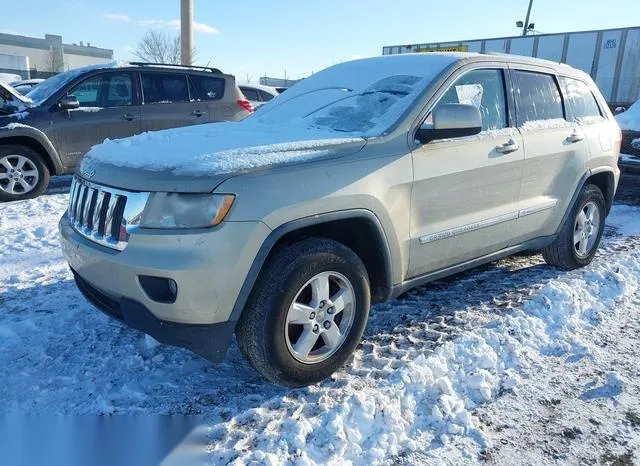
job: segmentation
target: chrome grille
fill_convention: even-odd
[[[73,229],[89,240],[107,247],[121,251],[125,249],[132,231],[138,227],[149,193],[132,192],[120,190],[91,183],[78,177],[74,177],[71,187],[68,211],[68,220]]]

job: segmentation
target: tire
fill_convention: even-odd
[[[542,250],[543,257],[548,264],[568,270],[584,267],[592,261],[597,251],[605,226],[606,209],[604,196],[597,186],[590,184],[585,184],[581,190],[577,200],[557,238],[548,246]],[[586,218],[591,208],[596,212],[597,218],[593,218],[586,226],[594,228],[588,236],[588,228],[585,233],[589,238],[578,242],[574,240],[580,236],[581,228],[578,218],[582,213]],[[581,249],[582,241],[586,243],[585,247]]]
[[[5,145],[0,147],[0,201],[14,201],[28,199],[37,197],[44,193],[49,183],[50,174],[47,166],[41,156],[31,148],[21,145]],[[19,172],[11,172],[12,169]]]
[[[255,370],[273,383],[290,387],[300,387],[314,384],[328,377],[345,363],[360,342],[368,317],[370,302],[370,291],[367,270],[357,254],[347,247],[333,240],[318,237],[306,239],[277,250],[264,266],[256,283],[236,329],[237,341],[242,352]],[[323,301],[317,302],[315,296],[327,296],[321,292],[325,275],[329,284],[328,296],[336,301],[328,299],[322,309]],[[315,328],[320,332],[312,349],[305,358],[303,341],[313,341]],[[307,305],[300,314],[290,311],[295,299],[298,304]],[[350,288],[354,301],[340,312],[340,306],[348,301]],[[337,345],[328,343],[335,338],[342,338],[342,342]],[[289,322],[289,317],[294,321],[299,317],[304,323]],[[324,330],[327,320],[332,322],[328,330]],[[338,328],[341,334],[333,333]]]

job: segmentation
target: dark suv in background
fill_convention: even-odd
[[[212,122],[241,120],[252,112],[252,108],[237,86],[234,77],[213,68],[138,63],[113,64],[86,67],[67,71],[45,80],[24,97],[8,88],[1,89],[0,110],[0,201],[19,200],[38,196],[46,190],[50,175],[72,174],[84,154],[94,145],[108,139],[122,138],[145,132]]]

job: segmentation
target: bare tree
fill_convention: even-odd
[[[147,31],[138,44],[133,54],[142,61],[156,63],[179,64],[181,55],[180,40],[180,36],[173,36],[169,33],[154,29]]]
[[[62,51],[51,48],[46,58],[45,67],[45,71],[55,73],[59,72],[64,71],[65,65],[65,59]]]

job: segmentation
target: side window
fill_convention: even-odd
[[[581,81],[566,77],[558,77],[564,93],[567,113],[567,120],[571,121],[591,117],[602,117],[600,109],[595,98],[588,85]]]
[[[458,78],[439,100],[437,105],[457,103],[474,105],[480,110],[483,124],[483,131],[506,128],[508,124],[507,111],[503,71],[498,69],[488,69],[484,70],[474,70],[467,73]],[[431,113],[427,119],[427,123],[432,123]]]
[[[252,101],[260,101],[257,90],[250,88],[241,88],[242,93],[243,93],[247,100]]]
[[[222,78],[204,76],[200,75],[190,75],[190,80],[193,91],[193,96],[201,100],[220,100],[224,95],[226,81]]]
[[[122,106],[128,106],[133,104],[133,84],[132,75],[129,73],[116,74],[104,75],[108,83],[106,87],[106,98],[103,99],[105,106],[109,107]]]
[[[148,104],[155,103],[164,103],[185,102],[189,102],[189,95],[186,74],[160,73],[155,73],[141,73],[143,92],[144,103]]]
[[[259,91],[260,96],[262,101],[265,102],[267,102],[271,100],[274,96],[268,93],[263,91]]]
[[[88,79],[82,82],[68,93],[74,95],[80,103],[80,107],[99,107],[98,92],[101,86],[103,79],[104,78],[100,75]]]
[[[527,122],[534,121],[558,119],[564,119],[564,115],[561,95],[553,75],[524,71],[515,71],[515,93],[519,127]]]
[[[112,107],[133,105],[133,82],[131,73],[105,73],[87,79],[81,83],[68,93],[77,97],[81,107]]]

